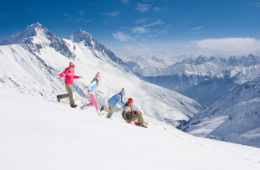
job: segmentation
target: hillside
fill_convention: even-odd
[[[119,170],[123,169],[128,170],[141,170],[145,169],[156,170],[160,169],[167,170],[177,169],[194,170],[206,170],[210,169],[215,170],[227,170],[231,169],[242,170],[248,169],[253,170],[258,170],[260,167],[260,154],[259,149],[235,144],[221,142],[195,137],[168,126],[157,123],[150,123],[149,129],[143,128],[128,124],[120,118],[107,119],[104,117],[97,116],[96,112],[92,109],[83,111],[79,109],[70,109],[66,104],[47,101],[39,97],[34,97],[18,93],[3,87],[0,84],[0,100],[1,104],[0,121],[0,132],[1,136],[0,145],[0,169],[11,170],[17,169],[21,170],[36,169],[40,170],[53,169],[71,170],[72,169],[88,169],[97,170],[108,169]]]
[[[258,147],[260,147],[260,134],[259,130],[260,126],[259,122],[260,120],[260,78],[246,83],[240,87],[238,87],[213,104],[213,106],[199,113],[189,121],[188,125],[183,129],[187,132],[196,136],[206,137],[226,141],[248,145]]]

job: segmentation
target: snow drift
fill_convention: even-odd
[[[197,138],[166,125],[162,126],[152,123],[147,129],[128,124],[121,118],[116,118],[108,119],[98,116],[95,111],[89,110],[83,111],[79,109],[72,109],[63,103],[59,103],[43,100],[42,97],[34,97],[14,92],[0,86],[0,101],[1,105],[0,120],[0,151],[0,169],[11,170],[35,170],[58,169],[67,170],[76,169],[81,170],[85,169],[98,170],[108,169],[115,170],[145,170],[143,169],[156,170],[160,169],[167,170],[177,169],[192,170],[227,170],[231,169],[242,170],[248,169],[253,170],[258,170],[260,167],[260,154],[259,149],[240,145],[221,142],[201,138]]]

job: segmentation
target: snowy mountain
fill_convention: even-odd
[[[154,72],[160,71],[160,70],[177,62],[178,60],[174,58],[166,58],[158,57],[155,55],[154,55],[150,57],[137,56],[123,57],[122,58],[122,59],[131,70],[138,75],[143,76],[144,74],[144,70],[150,74],[151,74]]]
[[[74,62],[76,66],[76,74],[84,78],[75,81],[74,88],[74,95],[79,105],[90,102],[86,94],[87,86],[93,78],[96,73],[100,72],[102,76],[100,90],[104,92],[104,95],[98,95],[97,98],[100,104],[106,104],[107,99],[124,88],[127,94],[124,100],[130,97],[134,98],[136,104],[136,108],[144,112],[145,118],[151,121],[158,120],[162,122],[170,123],[175,126],[178,126],[180,121],[188,120],[202,109],[201,105],[195,101],[173,91],[162,88],[145,82],[141,80],[132,73],[121,59],[117,58],[114,53],[107,49],[90,35],[86,32],[79,30],[74,33],[66,39],[57,37],[42,25],[38,23],[29,26],[21,33],[19,33],[5,40],[0,40],[0,84],[5,88],[14,88],[21,92],[36,96],[41,96],[47,100],[56,101],[56,95],[65,93],[64,80],[58,79],[58,74],[65,69],[70,61]],[[114,115],[122,116],[120,112]]]
[[[228,58],[214,57],[206,57],[202,56],[196,57],[185,58],[169,66],[167,65],[159,67],[153,67],[153,65],[148,66],[144,67],[138,67],[138,62],[131,61],[131,65],[127,64],[131,70],[135,72],[139,75],[145,80],[152,83],[178,92],[185,95],[198,101],[204,105],[210,106],[228,92],[238,85],[240,85],[256,78],[260,76],[260,57],[251,54],[247,56],[236,57],[232,56]],[[208,90],[203,90],[206,88]]]
[[[95,39],[88,33],[83,31],[80,28],[79,30],[75,32],[70,36],[67,38],[70,39],[72,42],[77,43],[82,43],[86,46],[90,48],[95,53],[93,54],[97,57],[100,56],[100,55],[109,57],[113,62],[123,65],[125,65],[125,64],[120,58],[116,57],[114,53],[106,48],[105,46],[100,43]]]
[[[232,56],[228,58],[214,57],[207,57],[203,56],[186,58],[169,66],[166,64],[160,69],[156,69],[152,70],[148,67],[143,69],[137,73],[144,77],[153,76],[180,75],[184,74],[189,75],[193,75],[217,77],[224,77],[228,72],[233,76],[239,73],[244,73],[248,72],[255,73],[255,71],[258,71],[260,62],[260,57],[249,54],[251,55],[238,57]],[[255,74],[251,74],[252,78],[259,75],[257,73]],[[139,64],[138,59],[137,61],[131,61]],[[155,66],[149,65],[154,68],[158,68]]]
[[[256,170],[260,169],[260,149],[256,148],[201,138],[197,138],[169,126],[162,126],[154,124],[150,124],[149,128],[142,128],[126,123],[120,118],[107,119],[97,115],[95,111],[89,110],[87,112],[79,109],[73,109],[62,103],[56,103],[45,100],[40,97],[34,97],[12,91],[5,88],[0,83],[0,101],[1,105],[0,120],[0,132],[1,136],[0,145],[0,169],[11,170],[17,169],[22,170],[34,169],[41,170],[55,169],[70,170],[74,169],[81,170],[91,169],[92,170],[134,170],[170,170],[174,169],[193,170],[228,170],[232,169],[241,170]],[[130,162],[134,164],[129,165]]]
[[[32,53],[38,52],[39,53],[41,49],[48,47],[50,47],[54,49],[58,52],[67,57],[71,59],[75,59],[75,56],[70,50],[66,44],[66,42],[61,38],[56,37],[56,36],[39,23],[29,25],[24,31],[4,40],[0,40],[0,45],[4,45],[19,44],[26,49]]]
[[[234,89],[229,93],[215,103],[209,108],[201,112],[191,119],[188,124],[184,129],[191,134],[198,136],[206,137],[226,141],[248,145],[253,146],[260,147],[260,95],[260,78],[248,82]]]

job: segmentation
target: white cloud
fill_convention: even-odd
[[[150,24],[144,25],[146,27],[150,27],[163,24],[166,23],[160,20],[158,20]]]
[[[85,12],[83,11],[78,11],[78,13],[80,16],[84,16],[85,14]]]
[[[133,33],[142,34],[143,34],[149,31],[149,29],[145,27],[135,27],[132,29]]]
[[[198,31],[194,31],[195,32],[191,32],[193,33],[191,34],[198,35],[202,33]]]
[[[149,24],[144,25],[136,27],[135,26],[132,30],[133,33],[142,34],[146,33],[150,30],[150,26],[151,27],[158,25],[164,24],[164,22],[160,20],[158,20]]]
[[[117,55],[123,57],[140,56],[146,57],[150,57],[158,53],[157,49],[158,50],[160,49],[156,48],[155,48],[147,43],[135,43],[133,44],[129,44],[121,46],[112,46],[108,48],[112,49],[116,54]]]
[[[183,55],[190,56],[197,56],[201,55],[208,56],[219,56],[224,57],[235,56],[239,56],[252,54],[260,56],[260,40],[252,38],[223,38],[221,39],[207,39],[194,41],[182,42],[170,42],[154,41],[134,43],[129,43],[126,45],[119,45],[110,47],[117,55],[122,56],[140,56],[149,57],[153,55],[160,57],[170,57]]]
[[[171,25],[166,25],[165,27],[159,30],[154,30],[152,34],[151,34],[147,37],[157,37],[162,34],[167,34],[169,31],[171,27]]]
[[[193,31],[197,31],[202,29],[202,26],[197,26],[199,27],[195,27],[191,29]]]
[[[112,12],[102,13],[102,15],[105,15],[113,17],[117,17],[120,13],[120,11],[116,11]]]
[[[252,4],[249,6],[260,7],[260,2],[256,2]]]
[[[194,46],[198,48],[201,50],[205,53],[207,54],[218,55],[223,55],[228,56],[233,55],[237,56],[242,55],[247,55],[251,53],[260,53],[260,40],[259,40],[252,38],[223,38],[221,39],[207,39],[195,41],[192,41],[191,44],[196,45]]]
[[[84,16],[83,18],[84,13],[81,15],[79,10],[78,14],[81,16],[77,16],[75,17],[67,13],[64,14],[65,20],[70,22],[77,23],[82,23],[80,22],[85,23],[92,22],[92,20],[88,19],[87,20]]]
[[[160,12],[161,10],[162,9],[158,7],[154,7],[153,10],[155,12]]]
[[[134,41],[135,39],[121,32],[117,32],[112,34],[114,38],[119,40],[122,41],[126,42],[129,41]]]
[[[144,23],[149,19],[146,18],[142,18],[144,19],[140,19],[135,22],[136,24],[140,24]]]
[[[141,13],[142,13],[146,12],[150,10],[152,6],[151,4],[137,4],[136,10],[140,12]]]
[[[128,4],[130,1],[131,0],[120,0],[122,4]]]

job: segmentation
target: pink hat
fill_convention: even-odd
[[[99,72],[98,72],[95,77],[99,80],[101,79],[101,76]]]
[[[70,68],[75,67],[75,64],[72,62],[70,62],[69,65]]]

